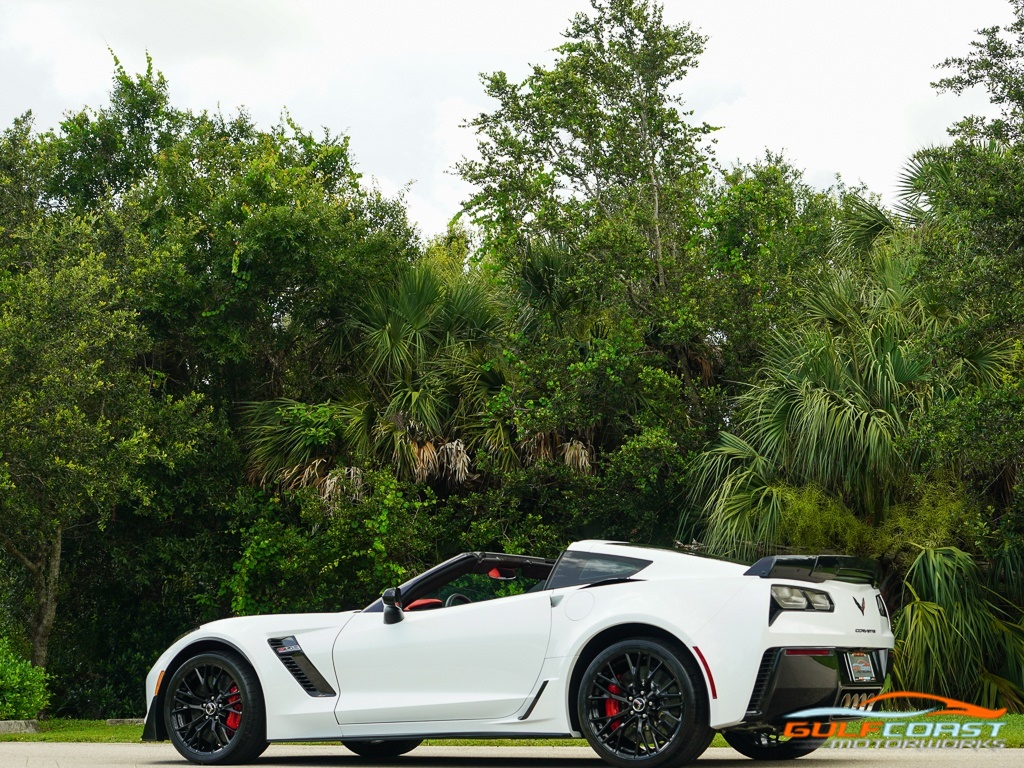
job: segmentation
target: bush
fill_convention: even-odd
[[[43,668],[35,667],[13,650],[8,639],[0,636],[0,720],[23,719],[34,719],[47,705],[50,697],[46,684],[46,674]]]

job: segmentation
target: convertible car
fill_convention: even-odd
[[[755,759],[793,758],[814,750],[822,740],[783,738],[786,714],[813,707],[857,707],[881,690],[893,641],[885,604],[876,588],[874,563],[842,556],[771,556],[749,566],[679,552],[604,541],[572,543],[557,560],[486,552],[463,553],[394,588],[360,612],[239,617],[212,622],[175,641],[159,658],[145,681],[148,709],[143,740],[170,740],[182,756],[195,763],[234,764],[254,761],[272,741],[340,740],[357,755],[378,759],[398,757],[429,737],[585,737],[600,757],[614,766],[681,765],[702,755],[717,730],[740,752]]]

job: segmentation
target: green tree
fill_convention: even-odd
[[[49,640],[56,615],[65,531],[83,523],[105,524],[118,501],[129,496],[144,502],[148,492],[135,475],[139,466],[173,449],[154,440],[148,424],[154,404],[150,380],[135,368],[135,358],[146,346],[134,312],[124,306],[119,290],[91,253],[51,271],[37,266],[6,282],[0,303],[0,478],[2,482],[0,540],[7,552],[30,574],[36,606],[29,626],[33,664],[46,665]],[[56,247],[74,248],[70,235]]]
[[[115,76],[108,106],[69,113],[57,130],[39,134],[21,154],[33,161],[42,207],[90,213],[95,248],[106,255],[106,266],[130,296],[152,341],[145,364],[165,377],[164,386],[174,393],[203,392],[221,407],[256,398],[279,396],[287,390],[322,389],[315,363],[322,353],[318,331],[350,317],[349,307],[368,287],[387,283],[420,252],[416,236],[406,219],[403,205],[362,184],[350,156],[347,136],[314,136],[286,117],[280,124],[263,131],[242,111],[235,115],[181,110],[172,105],[167,81],[151,64],[141,75],[128,74],[115,59]]]
[[[386,198],[359,180],[344,136],[312,136],[287,119],[265,131],[242,113],[232,117],[175,108],[165,78],[150,64],[142,74],[127,73],[117,62],[109,104],[71,112],[58,128],[38,134],[26,115],[0,137],[0,281],[7,278],[1,300],[11,318],[18,316],[20,281],[61,275],[84,258],[107,296],[103,312],[118,312],[108,331],[130,330],[132,341],[102,359],[147,397],[123,402],[120,416],[109,396],[92,428],[111,432],[110,441],[94,446],[99,457],[111,453],[77,519],[62,528],[59,570],[70,577],[44,602],[81,613],[75,621],[56,616],[49,655],[58,705],[99,716],[105,711],[137,710],[137,680],[158,650],[187,627],[223,615],[231,606],[219,589],[237,555],[246,515],[256,514],[236,493],[246,482],[237,431],[237,401],[261,397],[325,398],[335,394],[324,352],[336,336],[328,331],[350,322],[356,299],[373,286],[389,284],[421,251],[400,200]],[[37,628],[41,618],[25,614],[25,606],[40,605],[19,575],[4,580],[5,623]],[[116,654],[107,654],[108,637],[125,622],[133,627]],[[55,321],[51,335],[67,347],[76,330]],[[83,336],[79,357],[100,360],[102,351]],[[36,559],[34,541],[18,540],[19,551]],[[51,392],[73,410],[75,391]],[[140,594],[162,608],[146,612],[139,605]],[[127,456],[133,423],[138,455]],[[0,397],[17,399],[21,390],[12,384]],[[39,525],[40,542],[58,540]],[[32,444],[42,448],[46,442],[33,434]],[[21,563],[5,552],[5,563]]]
[[[771,329],[793,316],[800,281],[824,264],[839,191],[814,192],[785,160],[776,156],[717,175],[706,139],[712,129],[684,110],[683,89],[688,71],[696,66],[706,40],[685,24],[667,24],[660,5],[642,0],[594,0],[591,12],[574,17],[551,67],[535,66],[526,80],[513,84],[502,71],[484,77],[485,89],[499,107],[468,122],[477,135],[480,159],[461,162],[457,170],[477,188],[464,207],[483,234],[478,259],[496,270],[518,316],[509,319],[509,349],[518,377],[493,405],[511,414],[544,417],[535,425],[524,424],[512,441],[537,441],[556,450],[574,440],[592,453],[613,451],[644,429],[661,429],[683,451],[694,449],[715,430],[722,417],[720,390],[750,372]],[[682,407],[663,398],[671,390]],[[507,417],[501,431],[510,436]]]
[[[937,67],[955,70],[954,74],[942,78],[932,85],[941,92],[948,91],[959,95],[968,89],[980,85],[989,92],[991,102],[999,107],[1001,116],[991,121],[981,116],[968,116],[950,129],[951,134],[968,138],[986,137],[1018,144],[1024,136],[1024,2],[1020,0],[1008,0],[1016,19],[1006,27],[995,25],[978,30],[979,39],[971,42],[971,51],[965,56],[948,57]]]
[[[524,83],[511,83],[502,71],[483,77],[487,94],[499,102],[497,110],[468,122],[478,135],[481,160],[466,160],[457,167],[464,179],[479,187],[466,205],[499,259],[525,235],[562,237],[586,259],[595,282],[606,279],[624,283],[627,293],[640,291],[639,302],[650,289],[665,293],[669,288],[671,263],[696,220],[695,201],[708,173],[708,155],[701,147],[701,139],[711,128],[688,123],[677,88],[703,49],[704,39],[685,25],[665,24],[661,7],[643,0],[594,0],[592,14],[578,14],[572,21],[552,68],[535,67]]]

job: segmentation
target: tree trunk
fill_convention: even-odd
[[[62,530],[59,525],[44,552],[44,560],[37,564],[37,568],[34,572],[36,609],[31,621],[30,630],[32,646],[32,662],[34,666],[45,667],[47,658],[49,641],[55,619],[57,604],[62,545]]]

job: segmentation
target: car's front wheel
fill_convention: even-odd
[[[770,731],[724,731],[723,736],[728,744],[739,753],[749,758],[757,760],[779,760],[794,759],[813,752],[825,743],[825,739],[815,738],[787,738]]]
[[[402,755],[416,748],[423,741],[419,739],[404,739],[402,740],[387,740],[341,741],[345,747],[359,756],[372,759],[388,759]]]
[[[164,701],[164,720],[170,740],[181,755],[190,761],[203,764],[238,764],[251,762],[267,748],[264,699],[256,674],[248,663],[239,654],[217,651],[197,655],[184,662],[172,675]]]
[[[653,768],[664,765],[681,765],[695,759],[707,749],[714,734],[708,724],[708,706],[702,678],[686,651],[678,644],[656,639],[635,639],[617,642],[598,655],[584,671],[577,697],[577,709],[581,730],[591,746],[604,761],[621,768],[629,768],[641,764]]]

